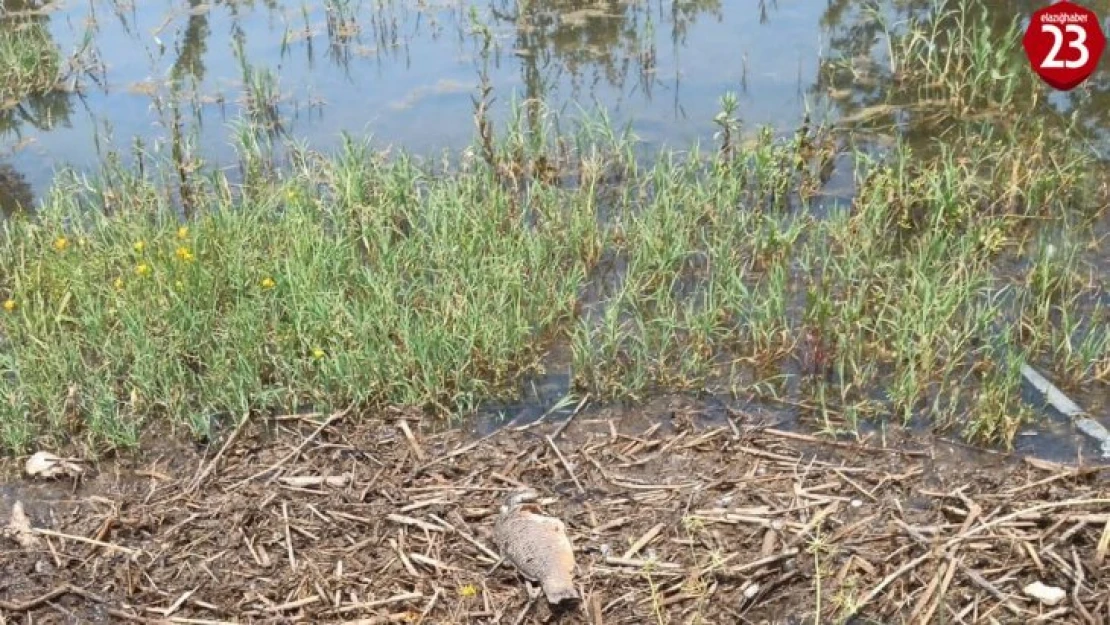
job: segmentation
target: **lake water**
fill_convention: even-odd
[[[50,3],[4,0],[6,29],[33,12],[65,55],[80,59],[73,92],[57,92],[6,103],[0,117],[0,177],[11,194],[24,198],[41,194],[59,165],[91,169],[106,150],[128,152],[138,137],[150,151],[167,150],[169,85],[176,79],[182,91],[187,131],[196,133],[196,152],[212,164],[233,161],[230,126],[242,115],[245,92],[241,57],[256,72],[268,70],[275,78],[279,112],[287,134],[317,149],[334,148],[343,132],[373,136],[382,146],[395,145],[423,154],[464,147],[473,138],[473,101],[485,66],[495,98],[491,116],[504,120],[513,98],[542,100],[550,110],[565,115],[604,109],[615,124],[629,123],[646,145],[688,145],[694,139],[711,139],[720,96],[731,90],[739,96],[739,116],[748,131],[768,123],[785,132],[797,128],[807,110],[818,120],[853,114],[852,107],[869,104],[874,85],[858,85],[858,94],[830,101],[830,92],[857,89],[857,85],[831,85],[821,71],[823,61],[882,52],[877,14],[893,25],[934,5],[930,2],[893,1],[858,3],[841,0],[687,0],[665,1],[497,0],[482,2],[329,0],[315,3],[229,1],[65,0]],[[1100,132],[1110,128],[1110,62],[1084,88],[1052,99],[1058,106],[1082,108],[1084,121]],[[984,2],[989,22],[1001,31],[1016,15],[1026,16],[1043,2]],[[1089,6],[1110,16],[1110,1],[1101,0]]]

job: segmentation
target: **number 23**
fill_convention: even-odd
[[[1072,61],[1065,61],[1057,58],[1064,40],[1064,36],[1059,26],[1052,24],[1042,24],[1041,31],[1053,34],[1054,43],[1049,53],[1041,64],[1041,68],[1076,68],[1085,65],[1089,59],[1089,51],[1085,44],[1086,38],[1086,31],[1077,24],[1065,24],[1065,30],[1076,35],[1075,39],[1069,42],[1069,47],[1079,49],[1079,59]]]

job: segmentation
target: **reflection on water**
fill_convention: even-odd
[[[33,205],[33,197],[31,187],[24,176],[8,163],[0,162],[0,216],[10,215],[16,212],[30,209]]]
[[[884,50],[884,33],[912,16],[927,19],[937,16],[935,0],[893,0],[877,3],[746,0],[494,0],[475,3],[335,0],[299,4],[240,0],[172,2],[124,0],[59,1],[3,0],[5,30],[31,22],[48,33],[64,56],[82,52],[74,82],[79,88],[32,94],[0,110],[0,132],[5,148],[0,157],[11,162],[40,194],[59,163],[91,168],[105,148],[126,152],[138,136],[155,153],[170,136],[165,103],[174,84],[192,116],[186,123],[199,153],[212,162],[226,161],[230,154],[228,127],[247,103],[245,83],[264,87],[284,130],[321,150],[336,146],[342,132],[370,133],[383,143],[397,143],[419,152],[461,147],[472,139],[472,102],[484,67],[498,100],[492,114],[503,120],[513,97],[565,114],[601,106],[617,124],[627,122],[648,145],[710,138],[720,95],[731,90],[740,94],[740,117],[747,130],[766,123],[785,131],[795,128],[807,110],[822,114],[832,94],[832,113],[848,118],[880,105],[900,76]],[[1078,120],[1098,135],[1110,127],[1110,63],[1104,63],[1087,88],[1053,96],[1056,105],[1078,111]],[[1025,0],[1018,2],[984,2],[983,25],[998,33],[1042,4]],[[837,75],[833,61],[873,57],[873,71]],[[1091,8],[1110,16],[1110,0],[1095,0]]]
[[[934,140],[953,119],[977,119],[990,115],[990,102],[976,98],[975,88],[968,88],[968,101],[953,105],[940,85],[916,83],[903,73],[897,49],[890,50],[885,33],[915,19],[925,25],[924,31],[936,33],[932,42],[920,42],[922,48],[950,49],[958,17],[954,0],[908,0],[863,4],[845,0],[831,0],[820,24],[827,37],[830,62],[813,83],[815,91],[832,96],[836,113],[841,119],[862,117],[885,108],[891,112],[873,119],[886,129],[893,123],[910,142]],[[984,0],[971,3],[974,9],[968,18],[984,42],[972,42],[968,57],[982,75],[967,72],[965,83],[979,81],[985,85],[1010,78],[1006,72],[1019,71],[1019,90],[1007,98],[1021,105],[1028,103],[1032,115],[1053,110],[1068,115],[1094,139],[1103,156],[1110,156],[1110,74],[1109,49],[1094,75],[1079,88],[1069,92],[1056,92],[1044,87],[1027,66],[1019,41],[1028,24],[1028,16],[1046,4],[1029,0],[1006,2]],[[1004,42],[1013,45],[1020,59],[1016,68],[1005,67],[995,56]],[[1103,30],[1110,33],[1110,0],[1092,0],[1083,3],[1104,18]],[[941,55],[938,60],[944,72],[958,73],[959,60]],[[918,109],[918,123],[910,125],[897,123],[905,118],[903,108]],[[951,109],[930,118],[929,102]],[[844,65],[852,65],[850,72],[843,69]]]
[[[60,125],[67,124],[73,109],[72,95],[61,89],[43,89],[42,80],[37,77],[0,85],[0,139],[4,148],[0,153],[0,217],[31,207],[33,202],[32,188],[25,175],[8,161],[9,154],[39,134],[47,134]],[[49,17],[43,13],[40,3],[24,0],[3,0],[0,9],[0,35],[3,39],[2,44],[9,50],[24,48],[23,58],[54,45],[53,36],[49,29]],[[3,76],[19,75],[26,76],[26,67],[5,67]],[[58,69],[44,60],[46,72],[54,73]],[[10,62],[6,54],[2,62]]]
[[[338,144],[342,131],[373,134],[380,142],[401,144],[420,153],[461,147],[472,139],[472,101],[485,67],[497,99],[491,112],[495,122],[506,117],[512,99],[544,102],[547,109],[572,114],[597,106],[607,109],[618,124],[632,119],[638,135],[651,142],[683,141],[710,134],[719,96],[727,90],[740,91],[744,124],[796,125],[805,109],[806,88],[818,71],[821,7],[807,2],[727,2],[723,0],[627,1],[539,0],[478,3],[329,0],[324,3],[123,1],[60,2],[38,15],[64,55],[75,51],[88,36],[94,51],[86,60],[92,71],[81,76],[79,93],[57,92],[21,103],[28,115],[7,111],[2,132],[8,157],[40,194],[59,163],[91,168],[105,149],[127,152],[136,136],[155,152],[171,133],[163,113],[172,80],[178,83],[196,150],[215,163],[230,157],[228,125],[243,111],[245,64],[258,76],[273,77],[273,101],[289,134],[325,150]],[[796,43],[786,53],[778,43],[786,37]],[[22,137],[23,149],[10,153]]]

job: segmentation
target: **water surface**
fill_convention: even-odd
[[[127,153],[138,139],[149,152],[166,151],[172,83],[180,86],[187,134],[196,133],[195,153],[217,165],[233,160],[231,126],[244,114],[244,66],[256,75],[272,75],[282,126],[289,136],[321,150],[336,147],[343,132],[374,136],[378,142],[426,154],[465,147],[473,137],[473,103],[484,72],[495,95],[493,117],[505,119],[512,100],[542,101],[548,110],[570,116],[581,110],[605,110],[615,124],[628,123],[645,143],[686,146],[695,139],[711,140],[720,96],[731,90],[739,96],[739,117],[749,131],[767,123],[785,132],[797,128],[807,110],[820,119],[848,116],[877,103],[875,77],[836,85],[821,71],[824,61],[882,54],[883,19],[890,27],[935,5],[921,0],[856,3],[845,0],[538,0],[467,2],[436,0],[328,0],[323,2],[114,0],[3,1],[7,14],[0,27],[12,28],[31,12],[76,69],[66,89],[8,104],[0,116],[0,178],[17,198],[42,194],[58,165],[90,170],[109,149]],[[1110,127],[1110,63],[1103,63],[1097,76],[1073,94],[1052,96],[1057,107],[1081,109],[1081,120],[1099,134]],[[987,21],[1000,33],[1016,16],[1024,17],[1043,3],[986,1]],[[1110,0],[1100,0],[1089,5],[1110,16]]]

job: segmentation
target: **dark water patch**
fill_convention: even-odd
[[[640,401],[596,401],[582,395],[574,384],[573,367],[564,349],[549,373],[528,378],[514,401],[487,403],[479,409],[473,430],[476,436],[486,436],[502,428],[521,429],[541,421],[560,422],[569,418],[592,418],[613,410],[641,413],[646,422],[668,425],[673,416],[664,406],[682,404],[699,427],[717,427],[737,419],[790,432],[829,435],[840,441],[926,439],[945,442],[961,449],[974,449],[961,435],[962,419],[938,431],[936,417],[928,406],[943,389],[930,386],[907,419],[901,421],[892,414],[895,406],[887,387],[893,373],[892,366],[880,366],[877,385],[851,392],[849,405],[841,405],[831,396],[826,404],[817,388],[821,384],[831,393],[845,385],[832,370],[815,364],[803,349],[802,353],[789,356],[763,367],[727,365],[727,359],[719,358],[715,372],[708,380],[702,393],[677,393],[648,389],[642,392]],[[1034,411],[1035,419],[1017,432],[1010,451],[998,445],[977,446],[986,451],[1063,463],[1105,463],[1099,442],[1078,429],[1074,420],[1058,412],[1028,380],[1022,379],[1019,386],[1022,403]],[[1084,387],[1084,392],[1068,393],[1095,419],[1105,423],[1105,394],[1097,382]],[[968,416],[975,408],[970,400],[986,388],[970,375],[961,380],[969,397],[961,400],[956,412]]]
[[[565,383],[566,376],[554,375],[529,388],[527,399],[484,406],[478,413],[473,431],[475,436],[485,437],[501,429],[524,429],[539,422],[561,423],[568,419],[599,419],[618,411],[625,418],[639,419],[645,429],[658,425],[666,431],[672,430],[677,414],[699,428],[731,426],[741,422],[747,427],[771,428],[792,433],[823,436],[832,435],[831,440],[844,442],[875,441],[896,447],[914,441],[928,445],[943,443],[969,457],[977,453],[1011,454],[1018,458],[1026,457],[1065,464],[1108,465],[1096,441],[1078,430],[1072,420],[1060,414],[1045,403],[1044,396],[1027,383],[1022,386],[1022,399],[1037,411],[1038,421],[1019,430],[1009,451],[999,446],[969,445],[956,433],[937,432],[928,412],[918,411],[905,423],[889,420],[863,419],[847,423],[840,412],[825,413],[817,406],[804,400],[785,398],[777,400],[751,394],[746,397],[727,393],[659,394],[639,402],[583,403]],[[1091,414],[1102,414],[1094,409]]]
[[[506,400],[483,402],[479,407],[473,420],[468,424],[476,436],[483,437],[503,428],[520,428],[542,421],[554,421],[568,418],[581,408],[581,402],[573,393],[574,383],[569,350],[556,348],[541,362],[542,372],[525,374],[521,380],[518,391],[513,398]]]

